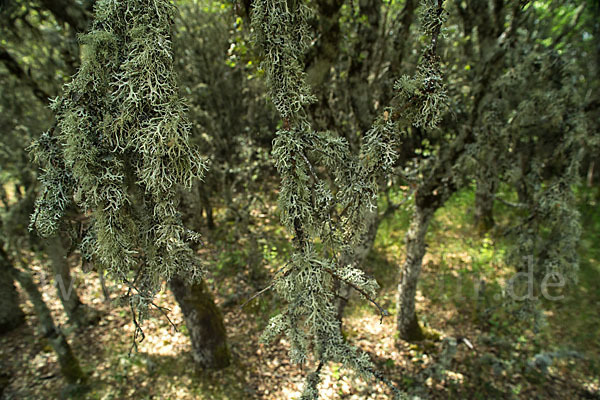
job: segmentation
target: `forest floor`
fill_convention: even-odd
[[[502,295],[502,286],[512,272],[503,262],[504,245],[494,233],[481,237],[473,232],[467,205],[472,203],[472,192],[466,191],[457,195],[436,216],[428,236],[429,245],[418,292],[418,314],[429,339],[412,344],[397,340],[395,334],[395,294],[403,252],[403,238],[408,222],[409,210],[399,211],[382,225],[365,268],[381,284],[380,301],[392,314],[381,322],[376,310],[356,296],[351,297],[344,319],[344,333],[353,344],[368,352],[384,375],[406,392],[423,399],[600,399],[600,209],[592,199],[580,208],[584,218],[579,284],[552,295],[565,295],[563,300],[541,302],[535,306],[539,313],[525,310],[522,304],[508,303]],[[293,399],[298,397],[304,378],[314,365],[302,368],[287,361],[288,344],[282,339],[270,346],[260,345],[258,339],[268,319],[282,304],[269,292],[240,309],[241,304],[268,283],[268,278],[288,255],[288,242],[281,228],[265,215],[274,215],[269,211],[254,215],[262,223],[245,233],[223,227],[220,248],[204,248],[202,256],[211,260],[208,282],[224,315],[234,362],[226,370],[214,372],[195,371],[189,354],[190,346],[180,310],[170,292],[161,292],[155,303],[170,310],[169,315],[178,331],[157,310],[143,325],[145,338],[131,354],[133,327],[128,307],[105,303],[97,273],[73,269],[82,302],[102,313],[99,324],[80,330],[71,329],[66,321],[53,286],[41,262],[30,266],[57,321],[61,325],[90,379],[90,389],[82,399]],[[27,319],[26,326],[0,338],[1,364],[9,380],[2,399],[57,399],[64,384],[52,348],[37,333],[37,322],[30,303],[22,296]],[[322,399],[392,399],[391,391],[383,383],[361,380],[335,363],[323,368]],[[123,287],[109,284],[113,300],[124,293]],[[448,353],[448,337],[458,339],[456,354]],[[499,207],[497,216],[509,212]]]

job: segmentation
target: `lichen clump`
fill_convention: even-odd
[[[188,242],[198,237],[184,227],[177,209],[177,190],[181,187],[189,188],[194,180],[203,177],[205,165],[198,152],[189,145],[189,124],[185,117],[186,106],[179,95],[173,65],[171,34],[175,9],[169,0],[156,0],[151,3],[139,0],[100,0],[96,5],[92,30],[81,37],[83,51],[81,67],[71,82],[65,85],[63,94],[52,103],[57,119],[56,128],[42,136],[31,148],[34,158],[42,167],[41,181],[43,189],[31,224],[45,237],[57,230],[66,211],[75,204],[91,219],[80,245],[84,255],[106,269],[116,278],[129,284],[132,304],[142,311],[150,302],[164,281],[177,274],[192,279],[201,275],[202,269]]]

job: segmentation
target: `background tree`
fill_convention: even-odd
[[[482,205],[482,195],[492,200],[499,181],[506,178],[498,167],[503,161],[512,166],[517,163],[519,150],[527,151],[525,146],[515,143],[506,145],[498,127],[505,121],[493,120],[497,113],[497,104],[493,96],[508,97],[506,92],[493,93],[493,82],[502,82],[503,64],[513,61],[509,48],[531,45],[531,38],[518,35],[521,25],[532,21],[535,8],[513,3],[489,5],[482,3],[473,4],[466,2],[466,8],[461,4],[456,4],[458,14],[463,19],[466,32],[478,27],[479,59],[475,62],[469,62],[467,69],[454,69],[448,72],[448,81],[459,83],[465,70],[474,76],[468,80],[473,83],[468,97],[458,92],[450,92],[452,105],[449,109],[461,111],[451,115],[440,124],[440,131],[409,128],[404,137],[416,136],[421,139],[410,158],[399,157],[398,166],[403,169],[402,175],[406,177],[420,177],[410,183],[416,185],[414,198],[415,204],[414,219],[407,233],[407,249],[406,260],[402,269],[402,280],[399,286],[398,308],[398,327],[400,338],[411,340],[423,338],[414,313],[414,300],[419,272],[425,250],[425,235],[429,224],[435,212],[459,189],[468,183],[473,171],[477,171],[480,181],[476,197],[476,216],[484,231],[491,223],[490,204]],[[552,261],[563,272],[572,271],[574,248],[566,243],[577,238],[578,228],[572,213],[574,204],[564,200],[565,212],[571,216],[559,217],[556,213],[551,219],[547,213],[528,215],[529,221],[533,219],[547,226],[557,223],[570,227],[561,241],[567,247],[553,254]],[[566,113],[575,123],[560,126],[556,132],[562,139],[553,138],[548,140],[570,143],[581,141],[582,125],[578,125],[581,120],[576,100],[569,104],[555,103],[562,113]],[[536,184],[536,207],[544,207],[556,193],[543,189],[541,182]],[[569,160],[574,169],[567,169],[573,173],[566,181],[574,181],[578,155],[568,144],[560,158]],[[473,42],[464,45],[467,57],[473,56]],[[539,231],[527,230],[528,238],[541,239]],[[522,138],[531,133],[522,126],[517,135]],[[543,164],[558,157],[555,153],[546,155]],[[569,84],[564,84],[564,88],[574,95],[576,88]],[[568,187],[563,187],[560,196],[570,196]],[[536,254],[536,263],[545,264],[541,257]],[[520,60],[518,65],[528,65],[528,61]],[[498,83],[504,90],[509,86],[505,83]],[[416,141],[408,139],[409,148]],[[471,159],[478,160],[478,164],[469,163]],[[527,116],[540,115],[530,111]],[[535,80],[525,78],[533,85]],[[516,245],[516,252],[523,248]],[[533,27],[526,32],[534,32]],[[520,92],[514,96],[524,96]],[[550,92],[549,97],[556,96]]]
[[[42,336],[47,339],[57,355],[61,372],[69,384],[65,393],[76,393],[84,389],[87,378],[64,335],[60,329],[56,327],[50,312],[30,274],[22,270],[15,268],[10,261],[2,261],[9,267],[9,272],[27,294],[35,309],[38,317]],[[6,260],[10,257],[1,249],[1,257]]]

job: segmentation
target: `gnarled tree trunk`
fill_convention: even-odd
[[[229,366],[231,358],[226,339],[226,332],[221,312],[217,307],[204,281],[189,286],[183,279],[175,277],[170,282],[171,289],[182,310],[192,345],[192,355],[194,360],[199,367],[207,369],[221,369]]]
[[[406,234],[406,259],[403,265],[401,281],[398,287],[397,310],[397,325],[398,333],[400,338],[408,341],[421,340],[424,336],[421,328],[418,322],[415,306],[415,298],[418,280],[421,270],[422,262],[426,249],[425,237],[432,217],[434,213],[435,209],[422,209],[417,206],[412,218],[410,226]]]

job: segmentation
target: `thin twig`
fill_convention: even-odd
[[[167,311],[172,311],[168,308],[159,306],[152,302],[151,305],[158,309],[164,316],[174,329],[176,333],[177,332],[178,332],[177,326],[175,325],[169,317],[167,313]]]
[[[247,305],[250,302],[272,288],[274,286],[274,282],[273,282],[258,292],[256,293],[252,296],[245,302],[239,307],[241,309]]]
[[[245,302],[239,307],[241,309],[246,306],[249,302],[261,295],[273,287],[275,283],[275,277],[286,267],[291,263],[289,262],[288,262],[282,266],[274,275],[273,281],[266,287],[256,293],[252,296]],[[284,273],[284,277],[288,275],[291,270],[289,270]]]
[[[334,296],[339,299],[342,300],[346,303],[350,302],[349,301],[349,298],[344,297],[337,293],[334,293]]]
[[[383,221],[385,219],[392,214],[404,204],[409,200],[411,199],[415,191],[414,187],[413,189],[411,189],[409,193],[405,195],[404,199],[398,203],[393,203],[389,197],[389,190],[386,194],[387,200],[389,205],[383,213],[379,216],[378,217],[379,222]]]
[[[136,313],[132,303],[130,300],[130,307],[132,314],[132,318],[135,328],[133,338],[133,342],[128,354],[128,357],[131,357],[131,353],[135,348],[136,354],[137,352],[138,348],[137,339],[139,333],[141,335],[141,339],[139,340],[140,344],[145,338],[145,333],[144,335],[143,330],[139,324],[136,317]],[[127,294],[129,295],[130,290]]]
[[[504,236],[508,236],[511,232],[520,228],[526,225],[536,218],[536,213],[535,211],[527,217],[523,222],[513,227],[511,227],[505,230],[502,234]]]
[[[321,370],[324,365],[324,362],[321,360],[318,365],[314,372],[317,374],[320,374]]]
[[[398,399],[399,398],[403,398],[403,392],[399,389],[387,378],[379,371],[375,370],[370,371],[376,379],[383,383],[387,386],[394,392]]]
[[[328,268],[324,267],[322,268],[333,277],[338,280],[345,283],[351,287],[362,295],[370,302],[376,306],[379,311],[381,315],[380,322],[381,323],[383,322],[383,318],[390,315],[388,311],[382,307],[373,299],[364,290],[357,286],[353,283],[341,277]]]
[[[518,208],[525,208],[529,207],[525,204],[521,203],[516,203],[508,201],[499,196],[495,195],[497,196],[494,196],[494,199],[499,201],[504,204],[511,207]]]

